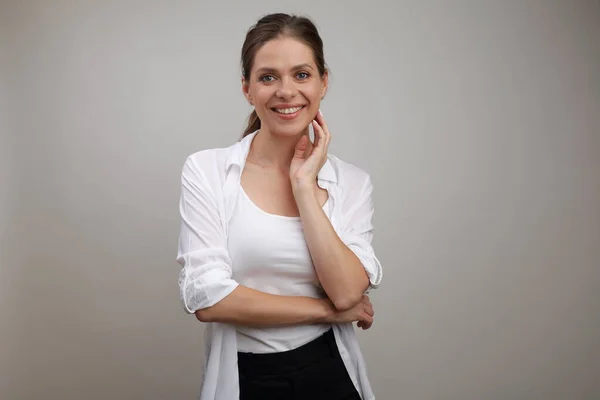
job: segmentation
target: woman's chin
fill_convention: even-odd
[[[307,123],[305,127],[303,123],[296,123],[292,124],[274,124],[274,126],[271,126],[269,130],[273,135],[281,136],[294,137],[299,136],[307,132],[308,127]]]

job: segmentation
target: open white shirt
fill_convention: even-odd
[[[177,260],[182,267],[179,279],[180,295],[185,310],[189,313],[214,305],[231,293],[240,284],[232,279],[232,264],[227,244],[229,222],[233,214],[240,186],[240,179],[252,141],[258,130],[229,147],[199,151],[188,157],[183,168],[180,204],[181,224]],[[382,277],[382,268],[374,253],[371,243],[373,235],[372,219],[374,210],[372,196],[373,187],[369,175],[362,170],[328,153],[328,158],[318,175],[318,185],[329,192],[330,221],[338,236],[359,258],[369,278],[371,288],[378,287]],[[206,324],[204,376],[199,400],[239,400],[239,379],[237,365],[237,348],[236,329],[233,325],[213,322]],[[368,380],[365,363],[351,323],[333,324],[334,335],[342,358],[352,380],[363,400],[374,400],[374,396]]]

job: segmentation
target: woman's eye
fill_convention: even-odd
[[[271,75],[265,75],[258,79],[262,82],[272,82],[275,78]]]
[[[307,79],[310,75],[308,73],[304,72],[301,72],[297,74],[297,77],[302,80]]]

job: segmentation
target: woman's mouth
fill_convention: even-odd
[[[274,107],[270,109],[275,112],[280,118],[288,120],[290,119],[294,119],[305,106],[299,106],[295,107],[283,108]]]

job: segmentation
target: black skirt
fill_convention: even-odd
[[[304,346],[288,351],[275,353],[259,354],[238,352],[238,365],[240,381],[240,400],[362,400],[349,376],[339,352],[332,329]]]

